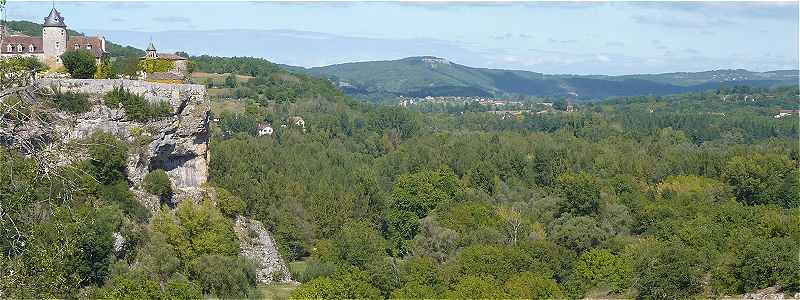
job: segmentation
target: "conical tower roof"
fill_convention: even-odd
[[[66,27],[66,25],[63,18],[58,11],[54,8],[53,8],[48,16],[44,19],[44,23],[43,26],[46,27]]]

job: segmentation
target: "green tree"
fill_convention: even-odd
[[[512,298],[531,299],[556,299],[564,297],[564,293],[560,286],[551,278],[547,278],[537,274],[529,272],[522,272],[509,279],[505,284],[505,290],[508,296]]]
[[[631,283],[632,270],[632,266],[624,259],[615,255],[608,250],[595,248],[587,251],[582,254],[575,266],[575,271],[590,285],[604,284],[609,286],[615,292],[620,292],[629,287]]]
[[[639,291],[639,297],[651,299],[663,299],[690,298],[699,294],[702,290],[703,263],[699,261],[697,253],[678,243],[671,243],[667,244],[656,244],[644,252],[635,264],[634,272],[635,276],[634,285]]]
[[[481,299],[506,298],[507,296],[494,279],[490,276],[466,276],[460,280],[447,292],[445,298],[458,299]]]
[[[73,50],[68,50],[61,55],[61,59],[64,66],[72,78],[83,79],[90,79],[94,77],[97,68],[95,56],[89,50],[83,49],[75,49]]]
[[[578,253],[598,245],[608,237],[606,232],[600,228],[600,224],[594,218],[584,216],[574,217],[568,215],[556,220],[551,233],[553,239],[560,245],[573,250]]]
[[[223,214],[229,217],[234,218],[238,215],[244,214],[245,210],[245,204],[243,200],[235,195],[222,188],[216,188],[215,190],[217,194],[217,206]]]
[[[222,215],[210,202],[206,201],[196,205],[191,201],[182,201],[173,212],[163,211],[156,215],[151,223],[153,230],[164,234],[169,244],[173,246],[179,259],[185,263],[204,255],[217,255],[234,256],[239,253],[239,241],[229,220]]]
[[[800,249],[798,242],[788,238],[773,238],[765,240],[759,238],[749,243],[744,247],[741,259],[734,269],[737,276],[742,283],[743,292],[755,291],[761,289],[772,286],[779,286],[785,290],[790,291],[796,291],[800,290],[800,267],[798,264],[798,256]]]
[[[257,282],[256,273],[256,267],[254,263],[244,258],[232,256],[206,255],[192,261],[191,268],[192,278],[196,279],[202,288],[204,294],[211,295],[222,298],[243,298],[255,296],[257,292],[254,288]]]
[[[109,133],[98,131],[90,136],[86,142],[89,152],[92,175],[102,184],[111,184],[121,180],[126,180],[127,156],[128,150],[127,145],[116,137]]]
[[[160,291],[163,292],[166,290],[169,279],[172,278],[180,265],[173,247],[167,241],[165,236],[161,233],[157,232],[153,232],[150,236],[149,241],[137,253],[138,268],[150,278],[158,279]]]
[[[235,74],[230,74],[225,78],[224,83],[225,87],[230,88],[235,88],[239,85],[238,84],[237,78]]]
[[[108,79],[115,78],[116,76],[110,58],[107,57],[102,59],[100,66],[98,66],[94,75],[95,80],[96,79]]]
[[[362,221],[358,221],[345,224],[335,236],[334,242],[338,260],[344,263],[360,267],[364,267],[368,263],[385,256],[386,250],[386,243],[378,231],[374,229],[373,225]]]
[[[559,192],[565,199],[562,204],[560,209],[561,213],[569,213],[575,215],[592,215],[596,213],[600,205],[600,185],[598,179],[594,176],[584,173],[580,173],[576,175],[572,174],[566,174],[562,175],[557,178],[557,187]]]
[[[408,252],[406,241],[411,239],[419,232],[419,219],[427,216],[429,212],[438,206],[460,201],[464,195],[464,186],[450,169],[443,168],[436,171],[422,171],[400,177],[395,185],[389,204],[386,220],[389,235],[393,248],[397,254],[404,255]]]
[[[320,277],[312,280],[302,285],[290,293],[290,299],[377,299],[381,298],[379,290],[370,284],[369,274],[354,268],[345,268],[347,269],[337,271],[332,277]]]
[[[480,161],[477,165],[470,169],[468,175],[469,181],[471,186],[484,191],[491,195],[495,193],[496,186],[499,179],[497,173],[497,169],[495,165],[486,161]]]
[[[766,154],[755,153],[744,156],[737,156],[728,161],[723,172],[722,176],[728,184],[734,187],[734,192],[738,200],[751,205],[764,204],[773,204],[786,205],[793,202],[794,199],[782,199],[781,189],[783,185],[785,178],[791,171],[797,167],[786,155]]]

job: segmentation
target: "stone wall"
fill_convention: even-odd
[[[206,89],[203,85],[154,83],[142,81],[119,79],[96,80],[92,79],[39,79],[36,84],[44,87],[89,94],[95,104],[90,112],[79,115],[71,127],[62,129],[65,141],[83,138],[98,130],[112,133],[135,144],[144,135],[151,141],[147,144],[129,151],[128,170],[129,180],[137,186],[148,172],[157,169],[165,169],[178,189],[187,189],[198,188],[207,181],[208,171],[208,113],[210,109]],[[119,86],[126,88],[133,93],[141,95],[150,103],[168,101],[173,108],[174,115],[163,119],[149,122],[136,122],[126,118],[123,108],[109,108],[101,104],[103,95]]]

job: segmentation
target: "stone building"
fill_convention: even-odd
[[[183,57],[175,54],[163,53],[158,53],[153,43],[151,41],[146,51],[146,55],[140,59],[144,60],[155,59],[168,60],[174,62],[174,68],[166,72],[143,73],[143,78],[147,80],[156,81],[182,81],[187,78],[189,71],[188,58]]]
[[[4,28],[0,29],[0,34],[3,35],[0,47],[0,56],[5,57],[18,55],[35,57],[44,63],[51,66],[61,64],[61,55],[66,51],[70,49],[86,49],[93,53],[98,64],[101,63],[103,56],[106,55],[106,43],[103,37],[74,36],[70,37],[64,19],[58,10],[53,8],[48,16],[44,18],[42,33],[42,37],[37,37],[20,34],[11,34]]]

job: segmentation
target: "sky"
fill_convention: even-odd
[[[61,11],[69,28],[89,34],[103,35],[108,40],[143,48],[152,37],[161,51],[185,51],[191,54],[263,57],[275,62],[309,67],[357,61],[397,59],[410,56],[433,55],[467,66],[526,70],[551,74],[605,74],[609,75],[695,71],[741,68],[756,71],[798,69],[799,2],[437,2],[78,2],[56,1],[55,6]],[[53,5],[50,1],[32,2],[10,0],[7,9],[7,19],[41,22]]]

